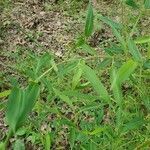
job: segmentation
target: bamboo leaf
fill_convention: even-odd
[[[84,65],[83,66],[83,71],[85,76],[91,84],[92,85],[94,89],[100,97],[106,101],[109,101],[110,98],[108,93],[106,89],[97,76],[94,70],[89,67],[90,66]]]
[[[112,88],[114,97],[116,102],[117,102],[118,105],[120,105],[123,99],[121,88],[119,84],[117,83],[119,82],[113,82],[116,81],[116,75],[117,77],[116,69],[114,68],[111,73],[111,80],[112,82],[111,83],[113,84]]]
[[[72,83],[72,87],[74,90],[80,81],[80,79],[82,75],[82,68],[80,66],[80,62],[78,66],[78,67],[75,71],[75,73],[73,77]]]
[[[88,6],[88,10],[87,15],[85,29],[85,36],[88,37],[92,34],[94,26],[94,16],[93,9],[91,1]]]
[[[99,16],[101,17],[99,17],[101,21],[102,21],[108,25],[112,28],[118,29],[122,29],[123,28],[122,24],[118,23],[107,17],[105,17],[101,15]]]
[[[86,52],[92,55],[96,55],[96,53],[95,49],[94,49],[89,45],[85,43],[81,45],[80,48]]]
[[[131,74],[133,73],[137,66],[137,63],[136,62],[132,60],[129,60],[121,66],[118,71],[115,78],[114,78],[112,86],[113,87],[115,83],[116,85],[116,83],[121,85],[124,81],[128,79]]]
[[[55,93],[59,98],[65,102],[71,107],[73,106],[72,102],[69,98],[69,97],[65,95],[57,89],[53,88],[53,89]]]
[[[140,61],[141,63],[142,59],[142,56],[138,49],[136,45],[132,39],[129,39],[128,41],[128,45],[129,51],[132,55],[133,57],[136,61]]]

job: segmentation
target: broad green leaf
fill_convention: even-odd
[[[20,127],[25,120],[27,116],[34,106],[35,103],[39,95],[39,85],[34,83],[35,84],[31,84],[26,88],[28,89],[21,89],[17,87],[14,87],[12,90],[8,100],[6,116],[8,124],[11,130],[14,132]]]
[[[90,82],[94,89],[100,97],[101,98],[105,100],[105,101],[109,101],[110,99],[109,95],[106,89],[97,76],[95,71],[88,66],[86,65],[81,66],[83,67],[83,71],[85,76],[89,82]]]
[[[18,141],[17,139],[14,145],[14,149],[12,150],[25,150],[25,146],[23,141],[18,139]]]
[[[87,15],[85,29],[85,36],[88,37],[92,34],[94,26],[94,16],[93,9],[91,1],[88,6],[88,10]]]
[[[11,90],[6,90],[0,93],[0,98],[7,97],[9,94],[10,96]]]
[[[129,39],[128,41],[128,45],[129,51],[133,57],[137,62],[141,62],[142,60],[142,56],[138,49],[136,45],[132,39]]]
[[[144,3],[144,5],[146,9],[150,9],[150,0],[145,0]]]
[[[125,3],[135,9],[136,8],[138,8],[138,6],[135,2],[134,0],[126,0]]]
[[[139,44],[150,43],[150,36],[145,36],[141,37],[139,37],[133,41],[137,44]]]
[[[71,99],[69,99],[69,97],[65,95],[57,89],[53,88],[53,89],[55,93],[59,98],[65,102],[71,107],[73,106]]]
[[[131,74],[133,73],[137,66],[137,63],[136,62],[132,60],[129,60],[121,66],[118,71],[115,78],[114,78],[112,86],[113,87],[115,83],[116,85],[116,83],[121,85],[124,81],[128,79]]]

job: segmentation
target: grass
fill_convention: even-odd
[[[121,10],[126,10],[126,14],[122,14],[120,22],[116,22],[109,17],[102,14],[93,8],[91,2],[87,8],[85,23],[85,28],[77,32],[78,36],[65,54],[61,58],[52,53],[47,52],[38,55],[25,47],[25,51],[20,45],[14,55],[8,54],[15,59],[15,64],[11,66],[6,66],[15,71],[16,75],[15,79],[5,71],[7,74],[7,82],[2,81],[1,86],[2,91],[0,95],[1,100],[0,105],[1,110],[7,112],[4,118],[8,131],[0,144],[0,149],[5,149],[9,148],[18,149],[28,149],[32,146],[32,149],[70,149],[74,150],[78,149],[89,150],[112,149],[110,150],[137,149],[149,149],[150,145],[150,117],[149,113],[150,103],[149,99],[150,95],[149,77],[150,73],[149,69],[150,51],[150,38],[148,34],[142,35],[140,30],[144,30],[140,22],[143,18],[147,17],[148,7],[147,1],[144,3],[133,3],[133,1],[127,1],[127,3],[117,3],[122,6]],[[96,25],[101,24],[100,32],[106,26],[112,33],[115,39],[106,40],[107,46],[103,45],[104,40],[96,46],[91,46],[89,41],[97,30]],[[36,43],[41,49],[43,48],[33,36],[32,41]],[[137,17],[130,18],[133,13],[138,13]],[[5,90],[4,83],[10,88]],[[75,2],[76,6],[79,3]]]

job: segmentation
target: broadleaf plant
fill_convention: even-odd
[[[35,103],[39,95],[40,88],[39,84],[35,83],[31,83],[26,89],[22,89],[18,87],[14,87],[12,90],[8,100],[6,115],[7,122],[9,126],[9,135],[7,136],[10,136],[15,133],[24,122],[34,106]],[[7,145],[7,140],[6,143]]]

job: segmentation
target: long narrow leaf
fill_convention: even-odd
[[[86,20],[85,31],[85,36],[88,37],[92,34],[94,26],[94,16],[92,4],[90,1],[88,8],[87,16]]]
[[[128,45],[129,51],[132,55],[135,61],[136,59],[137,63],[139,60],[141,63],[142,59],[142,56],[136,45],[132,39],[129,39],[128,41]]]
[[[91,84],[99,96],[106,101],[109,101],[110,98],[108,93],[106,89],[97,76],[94,70],[89,67],[90,66],[84,65],[83,66],[83,71],[85,75],[85,76]]]
[[[121,85],[124,81],[128,79],[131,74],[133,73],[137,66],[137,63],[136,62],[132,60],[129,60],[121,66],[118,71],[116,75],[116,76],[113,81],[112,86],[113,87],[116,82]]]

